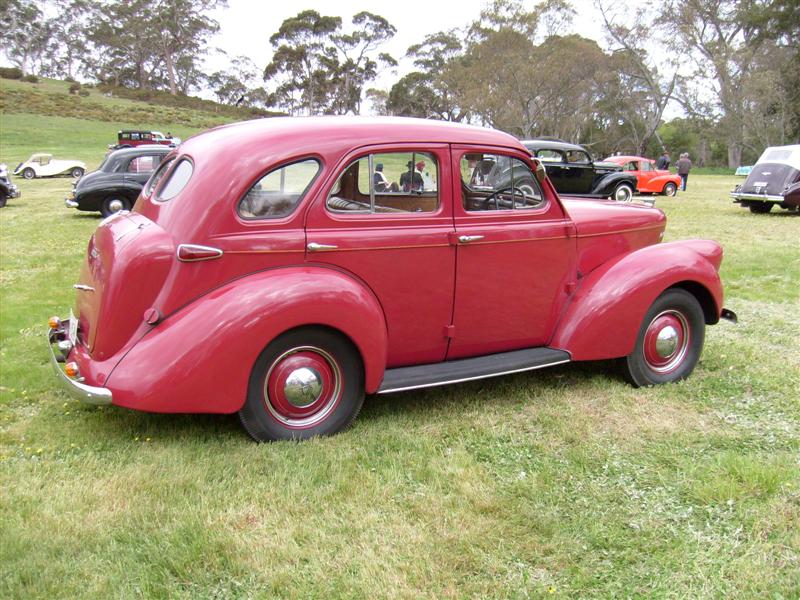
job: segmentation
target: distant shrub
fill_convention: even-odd
[[[88,97],[90,94],[91,93],[87,90],[85,89],[81,89],[78,91],[78,95],[82,97]]]
[[[0,77],[7,79],[22,79],[23,73],[20,68],[14,67],[10,68],[4,67],[0,67]]]
[[[80,83],[74,82],[72,82],[68,89],[68,90],[70,94],[74,94],[78,93],[81,89],[81,87]]]
[[[76,83],[76,80],[72,77],[68,76],[66,77],[65,77],[64,81],[70,83]]]
[[[39,83],[39,79],[36,75],[30,74],[23,77],[22,76],[22,81],[28,82],[31,83]]]

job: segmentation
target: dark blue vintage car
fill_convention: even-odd
[[[149,177],[172,148],[161,145],[145,145],[132,148],[121,149],[109,153],[96,171],[86,174],[74,184],[72,194],[65,201],[66,206],[84,211],[100,211],[106,217],[122,210],[130,210]]]
[[[752,169],[744,183],[736,186],[731,195],[736,203],[748,208],[752,213],[769,213],[774,205],[793,211],[800,210],[800,145],[767,147]]]

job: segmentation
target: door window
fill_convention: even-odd
[[[560,151],[549,149],[543,149],[538,151],[536,155],[541,161],[549,163],[559,163],[564,162],[564,155]]]
[[[132,159],[128,165],[127,172],[132,173],[148,173],[154,170],[159,161],[159,156],[147,155],[145,156],[139,156]]]
[[[439,206],[438,179],[438,163],[432,154],[424,152],[389,152],[371,154],[357,159],[349,164],[339,177],[329,195],[326,205],[329,211],[347,213],[426,213],[435,212]]]
[[[567,152],[566,157],[568,163],[575,164],[589,164],[591,160],[587,153],[583,151],[576,150],[572,150]]]
[[[468,211],[515,210],[537,208],[543,205],[544,199],[541,189],[528,165],[518,158],[502,155],[482,154],[465,154],[460,161],[462,200],[463,207]]]

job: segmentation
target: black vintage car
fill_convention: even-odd
[[[744,183],[736,187],[731,194],[735,201],[755,213],[769,213],[774,205],[790,210],[800,210],[800,144],[767,148],[752,168]]]
[[[108,154],[98,169],[85,175],[74,184],[71,196],[65,199],[66,206],[84,211],[100,211],[104,217],[123,210],[130,210],[144,185],[152,173],[171,150],[170,147],[158,145],[147,145],[113,151]]]
[[[622,166],[611,163],[594,162],[586,149],[578,145],[555,140],[536,139],[522,141],[528,150],[544,164],[548,177],[558,192],[563,195],[598,198],[609,198],[626,203],[631,200],[636,190],[637,180],[635,176],[622,171]]]

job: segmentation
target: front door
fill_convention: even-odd
[[[448,359],[453,359],[546,345],[549,341],[575,279],[573,226],[555,196],[540,186],[533,174],[526,154],[466,146],[454,146],[452,163],[455,231],[451,239],[457,250],[455,301]],[[474,164],[494,163],[494,177],[480,185],[474,183]]]
[[[388,367],[439,362],[445,359],[452,314],[456,249],[450,242],[453,227],[451,187],[438,184],[451,181],[449,147],[445,144],[382,146],[359,150],[345,158],[323,194],[314,204],[307,216],[307,262],[343,269],[365,283],[375,294],[385,313],[388,330]]]

